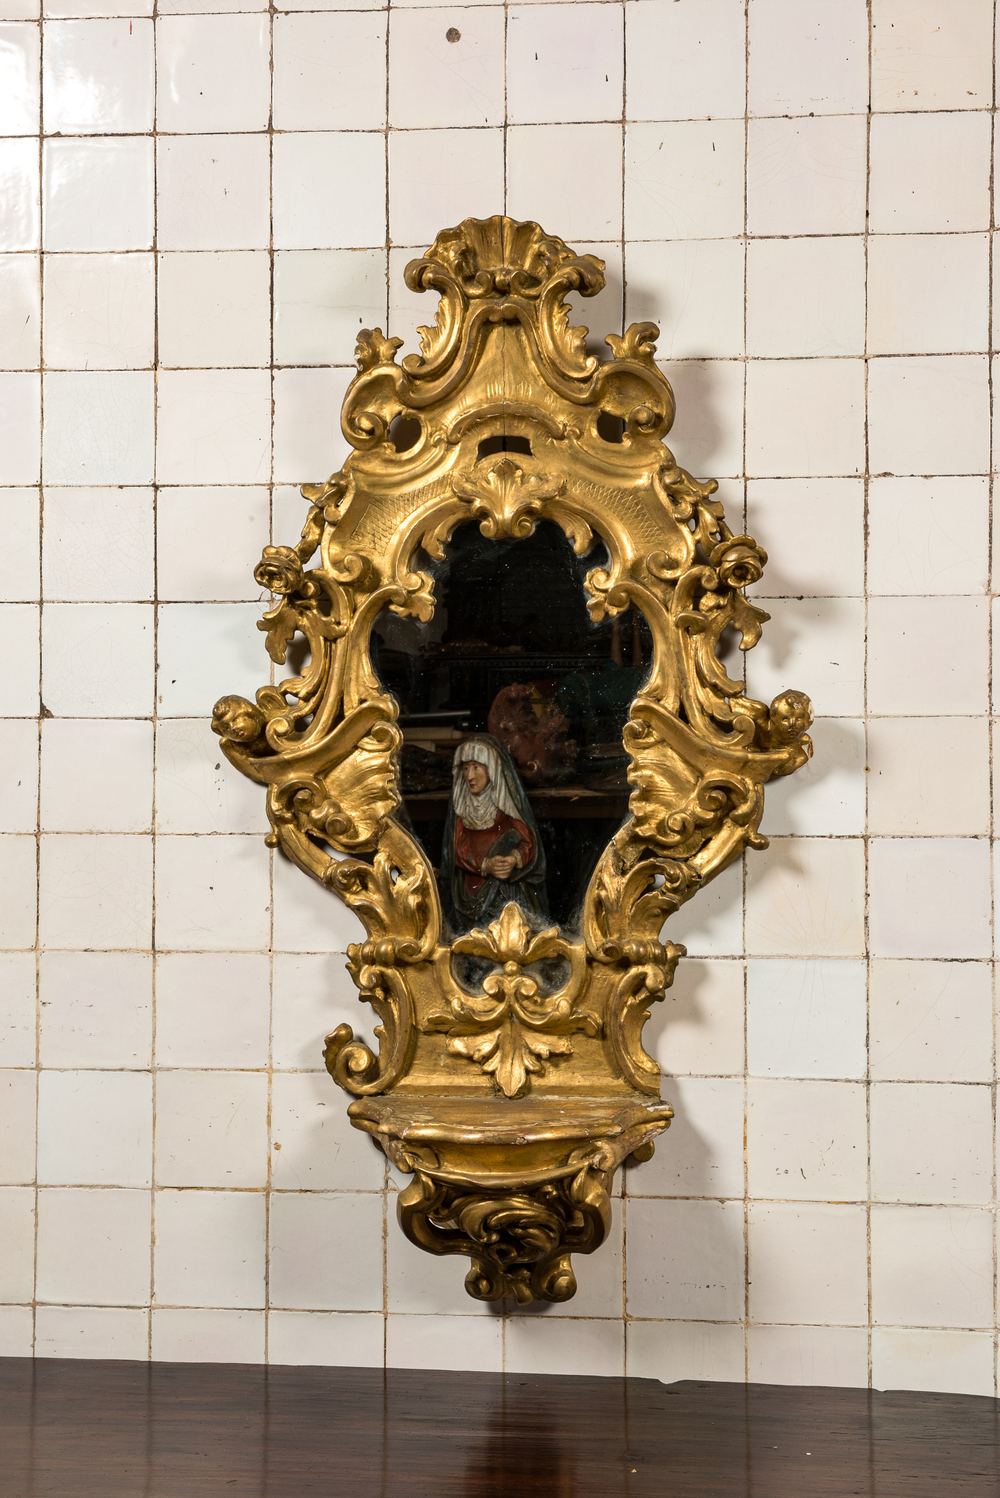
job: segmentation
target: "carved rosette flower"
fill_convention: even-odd
[[[254,571],[254,579],[264,588],[275,594],[287,596],[300,590],[306,578],[302,564],[296,549],[286,546],[269,546],[264,548],[261,559]]]
[[[722,542],[711,551],[710,564],[715,567],[722,582],[729,587],[741,589],[760,580],[767,561],[767,553],[750,536],[736,536]]]

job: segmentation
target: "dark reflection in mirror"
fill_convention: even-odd
[[[438,874],[444,910],[453,935],[487,923],[512,899],[532,923],[574,927],[597,858],[626,815],[629,790],[621,733],[632,701],[647,672],[652,648],[648,626],[637,610],[596,625],[590,620],[583,583],[586,572],[608,564],[603,542],[578,558],[558,525],[542,521],[529,539],[496,541],[485,538],[474,523],[455,532],[445,563],[420,562],[437,576],[435,617],[426,625],[382,611],[372,633],[372,654],[376,672],[401,705],[403,809]]]

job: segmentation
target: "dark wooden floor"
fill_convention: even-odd
[[[994,1498],[1000,1496],[1000,1403],[965,1396],[684,1382],[667,1386],[646,1380],[425,1372],[2,1359],[0,1363],[0,1493],[3,1498],[393,1498],[707,1498]]]

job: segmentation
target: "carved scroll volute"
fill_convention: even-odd
[[[593,297],[604,285],[603,264],[532,225],[498,217],[448,229],[405,272],[409,288],[439,295],[435,321],[420,330],[421,350],[396,361],[401,342],[373,329],[359,333],[356,376],[343,403],[342,428],[354,452],[326,483],[303,486],[309,509],[299,543],[267,547],[254,575],[274,599],[260,624],[272,662],[282,667],[293,640],[304,642],[308,666],[247,699],[222,697],[212,723],[232,764],[266,788],[271,845],[350,906],[368,935],[348,950],[348,970],[377,1016],[377,1052],[342,1024],[325,1041],[330,1075],[354,1097],[349,1114],[414,1181],[398,1199],[402,1230],[428,1251],[469,1256],[468,1292],[480,1298],[567,1299],[576,1287],[569,1254],[594,1252],[607,1231],[611,1177],[625,1157],[647,1158],[672,1113],[658,1098],[660,1072],[641,1044],[650,1005],[663,997],[684,949],[663,936],[669,916],[747,848],[759,848],[764,783],[801,766],[811,753],[809,699],[789,690],[768,706],[749,697],[719,658],[726,630],[752,648],[768,616],[744,595],[768,560],[757,540],[729,529],[713,481],[692,478],[662,443],[674,418],[673,392],[654,361],[657,329],[647,322],[608,336],[609,359],[587,353],[586,328],[570,327],[567,292]],[[475,525],[487,540],[527,540],[544,520],[559,526],[579,558],[604,545],[585,578],[588,607],[597,623],[636,611],[647,623],[653,656],[625,727],[630,813],[593,870],[578,932],[531,920],[512,902],[497,917],[447,941],[437,878],[401,807],[399,707],[372,670],[369,635],[381,610],[427,622],[436,609],[434,570],[459,526]]]

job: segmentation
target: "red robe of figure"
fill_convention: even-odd
[[[455,819],[455,864],[464,871],[464,887],[471,893],[476,893],[485,884],[485,876],[481,872],[483,861],[489,856],[494,844],[503,833],[514,829],[521,839],[518,847],[512,851],[518,867],[522,868],[533,860],[535,849],[535,840],[525,824],[498,809],[496,818],[492,826],[479,830],[467,829],[460,816]]]

